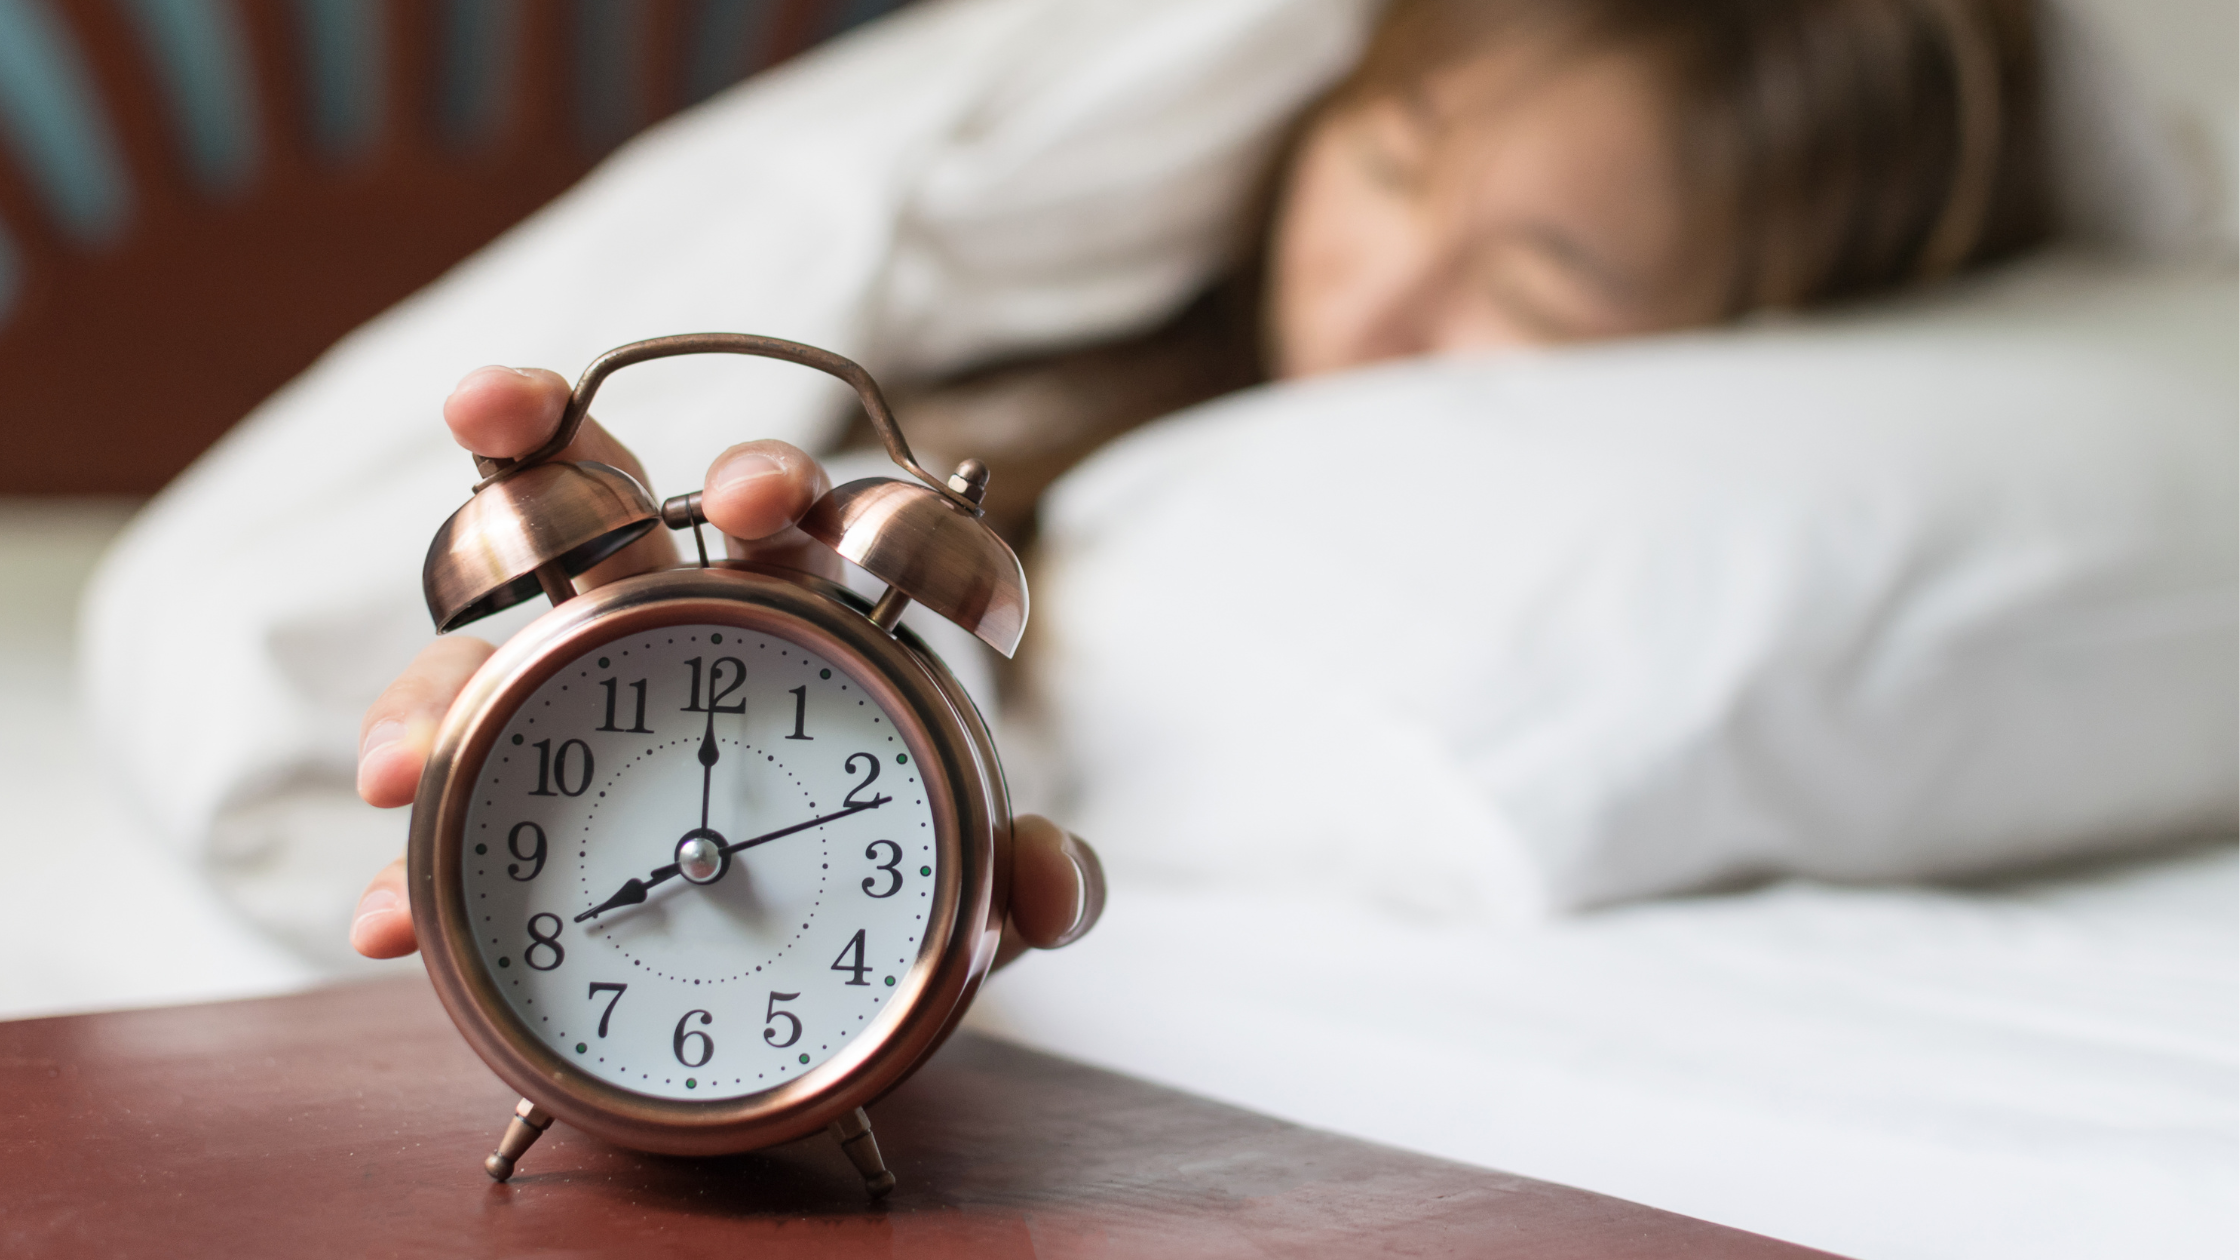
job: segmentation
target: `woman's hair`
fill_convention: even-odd
[[[1411,90],[1431,75],[1484,54],[1495,41],[1521,37],[1546,40],[1559,56],[1639,54],[1673,96],[1682,160],[1706,226],[1733,241],[1729,313],[1836,301],[1934,278],[2017,252],[2043,239],[2049,227],[2034,0],[1394,0],[1362,62],[1331,99],[1339,105]]]

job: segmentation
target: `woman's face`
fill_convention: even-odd
[[[1538,48],[1510,48],[1461,63],[1411,91],[1329,109],[1312,123],[1280,194],[1272,256],[1271,329],[1277,375],[1295,378],[1410,355],[1621,336],[1711,322],[1721,315],[1723,258],[1694,238],[1675,143],[1663,118],[1670,108],[1651,74],[1632,56],[1560,57]]]

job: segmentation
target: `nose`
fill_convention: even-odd
[[[1435,314],[1442,305],[1445,278],[1434,268],[1426,265],[1408,278],[1406,283],[1391,290],[1371,312],[1363,327],[1360,364],[1417,356],[1437,348]]]
[[[1463,260],[1428,223],[1417,223],[1407,231],[1389,233],[1373,243],[1360,283],[1349,297],[1354,307],[1345,323],[1351,332],[1331,368],[1345,368],[1425,354],[1440,347],[1441,313],[1449,303]]]

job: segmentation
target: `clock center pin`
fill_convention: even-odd
[[[723,838],[712,830],[697,829],[687,833],[677,846],[675,860],[680,874],[691,883],[705,885],[720,879],[727,869],[729,858],[723,851]]]

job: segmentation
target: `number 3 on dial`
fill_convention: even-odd
[[[861,888],[869,896],[875,899],[882,899],[893,896],[900,888],[904,880],[898,868],[903,853],[899,845],[890,840],[877,840],[867,847],[864,856],[876,862],[875,869],[891,877],[883,891],[875,891],[876,878],[867,876],[861,882]],[[878,863],[878,853],[883,848],[889,851],[888,861]]]

